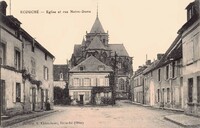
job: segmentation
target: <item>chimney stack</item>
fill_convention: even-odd
[[[151,65],[151,60],[147,60],[146,63],[146,65]]]
[[[6,12],[7,4],[5,1],[1,1],[0,4],[0,13],[1,13],[6,16]]]
[[[159,54],[161,53],[157,54],[157,60],[160,60],[163,56],[165,54]]]

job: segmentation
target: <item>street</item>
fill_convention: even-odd
[[[81,107],[75,106],[59,107],[55,107],[55,109],[59,110],[58,112],[45,116],[40,117],[33,120],[19,123],[11,127],[26,128],[39,128],[37,127],[46,128],[55,128],[59,127],[64,128],[155,128],[153,127],[160,128],[179,128],[181,127],[164,119],[164,116],[172,114],[177,114],[177,112],[173,112],[165,110],[156,109],[149,107],[145,107],[138,105],[134,105],[125,101],[117,101],[117,105],[113,107],[112,106],[94,107]]]

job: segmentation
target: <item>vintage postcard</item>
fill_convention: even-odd
[[[0,106],[1,112],[0,127],[23,128],[138,128],[156,127],[161,128],[200,127],[200,20],[199,16],[200,10],[200,4],[199,0],[177,0],[163,1],[155,0],[151,1],[127,0],[60,0],[56,1],[46,0],[0,0]]]

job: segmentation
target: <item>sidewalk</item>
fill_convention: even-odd
[[[28,120],[39,117],[52,113],[59,111],[57,110],[49,110],[51,111],[46,111],[34,112],[27,114],[19,115],[6,119],[2,120],[2,126],[1,124],[0,128],[2,127],[5,127],[16,124],[17,123],[24,122],[22,121]]]
[[[173,115],[169,115],[164,117],[164,119],[165,119],[172,122],[184,127],[189,127],[196,128],[200,127],[200,118],[195,117],[186,115],[184,114],[177,114]]]

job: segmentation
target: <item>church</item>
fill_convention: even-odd
[[[86,30],[86,34],[85,37],[80,44],[75,44],[74,46],[74,50],[70,60],[69,66],[71,70],[69,72],[77,68],[78,67],[82,67],[81,64],[88,60],[88,57],[90,60],[92,55],[93,60],[98,61],[100,61],[98,63],[94,63],[94,64],[98,64],[103,63],[100,65],[105,65],[104,67],[108,66],[109,67],[114,71],[114,66],[117,67],[115,70],[117,79],[116,84],[116,98],[119,99],[126,99],[130,98],[130,78],[133,72],[132,63],[132,57],[130,57],[123,44],[119,44],[109,43],[109,36],[108,32],[105,32],[103,27],[101,23],[97,11],[97,15],[94,23],[89,33]],[[71,84],[69,86],[69,92],[70,90],[70,86],[74,86],[72,85],[72,81],[71,79]],[[117,62],[116,66],[115,65],[115,61]],[[84,73],[86,73],[87,69]],[[81,70],[85,68],[83,67],[83,68]]]

